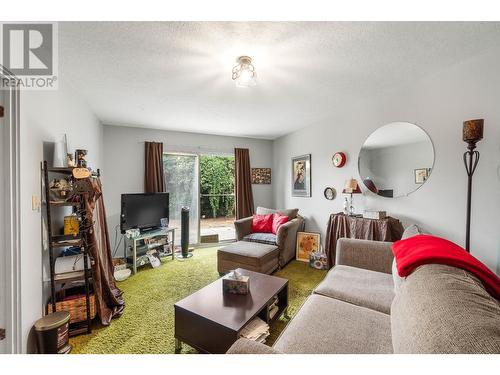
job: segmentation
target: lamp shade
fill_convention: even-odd
[[[477,119],[473,120],[468,120],[463,123],[463,141],[468,142],[477,142],[483,138],[483,134],[484,120],[482,119]]]
[[[360,189],[359,185],[356,179],[352,178],[347,180],[346,181],[342,193],[347,194],[360,194],[362,193]]]

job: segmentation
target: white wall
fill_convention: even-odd
[[[72,89],[60,82],[60,88],[56,91],[22,91],[21,96],[21,143],[20,147],[21,181],[21,274],[23,350],[27,350],[28,334],[35,321],[42,316],[44,301],[42,295],[42,253],[41,232],[41,212],[31,210],[31,195],[41,196],[41,163],[43,159],[43,141],[54,142],[62,134],[67,133],[70,149],[83,148],[89,151],[88,158],[90,166],[100,166],[102,159],[102,128],[98,120],[90,111],[86,105]]]
[[[129,127],[104,125],[104,167],[102,173],[104,195],[108,220],[108,224],[112,247],[115,248],[115,229],[119,222],[121,193],[144,192],[144,141],[164,142],[164,152],[207,153],[234,153],[234,148],[249,148],[251,167],[272,167],[272,141],[259,139],[220,136]],[[272,185],[252,185],[255,206],[272,207]]]
[[[466,187],[467,178],[462,159],[466,144],[462,140],[462,124],[465,119],[485,118],[484,138],[477,146],[482,155],[474,178],[472,226],[471,231],[471,253],[485,263],[498,274],[500,270],[500,113],[498,102],[500,95],[500,76],[498,69],[500,49],[470,59],[424,79],[414,86],[391,91],[381,87],[381,95],[369,100],[343,103],[343,110],[331,114],[327,121],[311,125],[274,141],[273,186],[275,207],[298,207],[307,219],[307,230],[321,230],[323,242],[328,218],[331,213],[342,211],[343,198],[340,193],[345,180],[351,176],[359,179],[357,168],[358,153],[365,139],[376,129],[385,124],[397,121],[405,121],[417,124],[429,134],[435,146],[435,164],[429,180],[419,189],[407,197],[391,199],[376,196],[365,189],[364,197],[355,196],[355,206],[358,212],[365,208],[385,210],[391,215],[402,220],[404,224],[416,223],[434,234],[445,237],[462,245],[465,239]],[[312,153],[312,198],[291,198],[290,178],[290,157]],[[343,168],[337,169],[331,164],[331,157],[337,151],[345,151],[349,160]],[[323,196],[323,189],[328,186],[334,186],[340,194],[334,201],[327,201]]]

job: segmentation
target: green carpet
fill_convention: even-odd
[[[118,284],[123,291],[126,305],[123,315],[113,321],[109,327],[96,326],[90,335],[82,335],[69,339],[73,348],[72,353],[94,353],[99,354],[132,353],[150,354],[161,353],[174,353],[174,303],[213,281],[219,277],[216,268],[216,248],[195,249],[193,258],[185,261],[167,260],[157,269],[152,269],[146,266],[134,276]],[[293,317],[306,298],[325,275],[325,271],[312,269],[305,263],[293,261],[274,275],[289,279],[289,315]],[[266,343],[271,346],[288,322],[282,317],[271,325],[271,334]],[[183,343],[182,353],[196,353],[196,351]]]

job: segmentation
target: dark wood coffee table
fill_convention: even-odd
[[[258,316],[269,324],[284,314],[287,318],[288,296],[288,280],[281,278],[242,269],[237,269],[240,273],[250,277],[250,293],[246,295],[239,295],[223,293],[221,279],[217,280],[178,302],[174,305],[175,311],[175,351],[179,352],[183,342],[203,353],[225,353],[235,341],[239,338],[241,330],[254,318]],[[273,301],[274,296],[278,296],[278,311],[271,320],[269,316],[268,307]]]

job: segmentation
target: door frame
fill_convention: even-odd
[[[4,198],[5,206],[4,217],[4,238],[0,238],[5,251],[5,279],[3,283],[5,288],[5,316],[6,337],[2,346],[5,353],[22,353],[21,297],[20,246],[20,154],[20,92],[18,88],[12,87],[0,91],[4,103],[5,111],[0,130],[1,135],[4,169]],[[0,64],[0,79],[15,79],[17,78]]]

